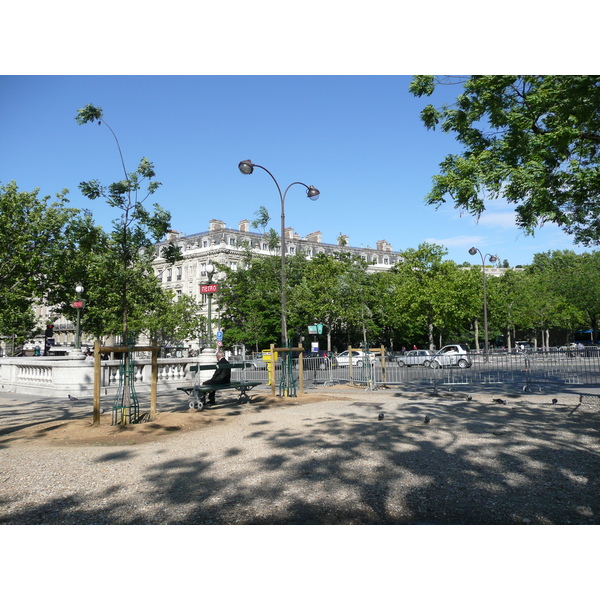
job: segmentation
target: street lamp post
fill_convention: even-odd
[[[84,287],[79,283],[75,288],[77,295],[77,300],[74,304],[77,310],[77,317],[75,339],[75,350],[81,350],[80,335],[80,314],[83,307],[83,301],[80,295],[84,292]]]
[[[487,361],[489,352],[488,329],[487,302],[486,282],[485,265],[485,260],[489,257],[490,262],[495,262],[499,259],[496,255],[486,254],[484,256],[478,248],[472,247],[468,251],[471,256],[479,253],[482,261],[483,292],[483,301],[484,323],[485,347],[485,360]]]
[[[210,292],[206,295],[208,295],[208,346],[211,350],[212,348],[212,292]],[[209,286],[212,285],[213,276],[215,271],[215,267],[212,263],[208,263],[206,267],[206,271],[208,279]]]
[[[294,185],[303,185],[307,190],[307,197],[313,201],[318,199],[320,193],[313,185],[309,186],[301,182],[294,182],[289,185],[282,194],[280,186],[274,176],[263,166],[253,163],[249,160],[244,160],[239,163],[238,167],[242,174],[248,175],[253,173],[254,168],[257,167],[265,171],[274,181],[280,196],[281,206],[281,319],[282,343],[283,347],[287,347],[288,342],[286,312],[286,292],[285,259],[286,255],[285,234],[285,200],[288,190]]]

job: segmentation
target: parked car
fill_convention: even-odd
[[[261,358],[257,358],[243,357],[239,355],[233,355],[229,357],[228,361],[233,364],[244,364],[246,369],[250,370],[261,369],[267,369],[267,363]]]
[[[400,367],[421,366],[430,367],[432,358],[434,352],[424,349],[419,349],[417,350],[412,350],[407,352],[402,356],[397,356],[397,363]]]
[[[338,366],[342,367],[349,366],[351,359],[352,361],[352,366],[362,367],[368,360],[371,364],[375,364],[375,357],[371,354],[367,355],[362,351],[352,350],[352,357],[350,357],[349,352],[345,351],[340,353],[335,357],[337,362]]]
[[[453,344],[442,347],[438,352],[434,354],[431,360],[431,368],[438,368],[456,366],[460,368],[468,368],[472,366],[472,362],[468,354],[468,347],[461,344]]]

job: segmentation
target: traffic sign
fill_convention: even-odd
[[[217,341],[222,341],[223,339],[223,331],[217,331],[216,336]]]
[[[310,325],[308,326],[308,330],[309,334],[319,335],[323,333],[323,325],[321,324],[316,324],[314,325]]]

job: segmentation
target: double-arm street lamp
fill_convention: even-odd
[[[489,257],[490,262],[495,262],[499,259],[496,255],[487,254],[483,255],[478,248],[472,247],[468,251],[471,256],[479,253],[482,261],[483,290],[483,301],[484,323],[485,345],[485,350],[486,360],[487,360],[489,351],[488,332],[487,300],[486,284],[485,261]]]
[[[285,233],[285,200],[288,190],[295,185],[303,185],[307,190],[307,197],[312,200],[317,200],[320,193],[313,185],[309,186],[301,182],[294,182],[289,185],[283,193],[275,177],[263,166],[253,163],[249,160],[244,160],[239,163],[238,167],[242,174],[248,175],[253,173],[255,167],[259,168],[268,173],[275,183],[280,196],[281,206],[281,317],[282,345],[286,348],[288,342],[286,312],[286,290],[285,261],[286,254]]]

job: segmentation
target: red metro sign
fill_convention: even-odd
[[[200,293],[204,294],[213,293],[214,293],[218,291],[218,284],[209,284],[207,285],[201,285],[200,288]]]

